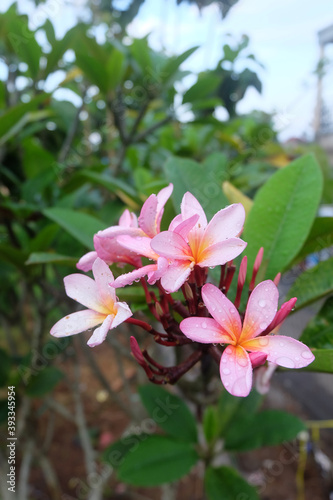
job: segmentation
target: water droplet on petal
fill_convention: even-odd
[[[267,323],[265,322],[261,322],[259,326],[261,327],[259,328],[263,330],[267,327]]]
[[[261,337],[257,340],[259,340],[259,344],[262,346],[267,346],[268,344],[268,339],[264,337]]]
[[[279,345],[282,347],[285,345],[284,342],[280,342]]]
[[[241,366],[243,367],[247,366],[247,359],[242,357],[238,357],[237,359],[237,363]]]
[[[235,314],[235,310],[233,308],[229,308],[231,309],[229,310],[230,314]]]
[[[303,351],[301,355],[304,359],[310,359],[314,356],[313,355],[310,351],[305,350],[307,351]]]
[[[205,322],[202,323],[202,328],[205,329],[207,328],[207,323]]]
[[[295,364],[294,360],[285,356],[280,356],[282,357],[278,357],[275,361],[275,363],[281,366],[288,368],[295,368]]]
[[[227,363],[227,360],[224,356],[222,359],[222,363]]]
[[[226,375],[229,375],[230,373],[230,369],[227,368],[223,368],[222,372]]]
[[[259,306],[261,307],[265,307],[266,305],[266,301],[264,299],[260,299],[262,300],[259,300]]]

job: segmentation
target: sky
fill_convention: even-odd
[[[188,69],[196,73],[215,66],[222,54],[222,46],[226,43],[232,44],[246,34],[250,37],[249,53],[253,53],[264,69],[252,64],[251,69],[256,69],[263,83],[263,91],[261,95],[253,89],[248,90],[244,99],[238,106],[237,111],[243,113],[256,109],[276,113],[275,123],[282,140],[292,137],[311,137],[313,132],[312,126],[316,100],[316,78],[313,72],[319,59],[319,49],[317,32],[333,23],[333,0],[319,0],[315,2],[308,0],[240,0],[230,11],[226,18],[222,20],[217,5],[208,6],[200,13],[196,6],[184,3],[177,7],[176,0],[146,0],[137,17],[128,28],[130,36],[140,37],[150,33],[149,40],[153,48],[158,49],[165,48],[169,54],[176,54],[198,44],[200,48],[184,65],[184,69]],[[29,0],[17,0],[21,12],[30,13],[30,26],[35,29],[47,18],[53,22],[59,39],[72,26],[77,22],[78,17],[85,18],[86,12],[84,8],[87,0],[46,0],[36,11]],[[13,0],[0,0],[0,11],[5,11]],[[128,4],[128,0],[118,0],[119,8]],[[189,85],[195,81],[193,76],[185,84]]]

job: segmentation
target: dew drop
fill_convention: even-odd
[[[227,368],[223,368],[222,372],[226,375],[229,375],[230,374],[230,370]]]
[[[289,368],[295,368],[295,362],[290,358],[283,356],[282,357],[278,357],[276,360],[276,364],[277,364],[284,367]]]
[[[280,342],[279,344],[282,348],[285,344],[283,342]]]
[[[265,307],[266,305],[266,301],[264,299],[260,299],[259,302],[259,306],[261,307]]]
[[[298,361],[301,359],[297,356],[296,358],[295,356],[295,360]]]
[[[260,324],[260,329],[264,330],[267,326],[267,323],[263,322],[261,323]]]
[[[238,357],[240,358],[237,358],[237,363],[242,367],[248,366],[247,365],[247,359],[242,357]]]
[[[207,323],[205,322],[202,323],[202,328],[205,329],[207,328]]]
[[[235,310],[231,308],[229,311],[231,315],[232,313],[232,315],[235,314]]]
[[[304,359],[311,359],[313,356],[311,352],[309,351],[303,351],[301,355]]]
[[[227,360],[224,356],[222,359],[222,363],[227,363]]]
[[[217,309],[215,308],[217,307],[213,306],[211,308],[213,312]]]
[[[266,346],[268,343],[268,339],[264,337],[260,337],[259,340],[259,344],[262,346]]]
[[[225,382],[224,385],[226,387],[228,387],[230,385],[229,382]]]

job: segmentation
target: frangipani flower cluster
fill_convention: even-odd
[[[164,367],[152,358],[147,351],[141,351],[135,337],[131,337],[130,346],[134,357],[146,372],[150,380],[155,383],[174,383],[208,353],[219,365],[221,380],[227,390],[235,396],[247,396],[252,388],[252,371],[267,362],[272,366],[278,365],[289,368],[302,368],[312,362],[314,357],[309,348],[293,338],[277,335],[270,335],[282,322],[294,307],[296,299],[289,300],[278,310],[278,275],[274,281],[267,280],[254,287],[255,281],[263,254],[261,249],[255,262],[249,289],[249,297],[245,313],[239,311],[240,301],[247,275],[247,257],[243,258],[239,270],[236,297],[232,303],[227,296],[236,269],[232,261],[244,251],[246,244],[240,237],[245,219],[245,212],[242,204],[234,204],[218,211],[209,222],[201,205],[191,193],[185,193],[181,205],[181,212],[171,222],[167,231],[160,231],[164,207],[172,193],[173,186],[169,185],[156,195],[152,194],[145,202],[138,217],[126,209],[118,224],[96,234],[94,238],[95,251],[85,254],[76,265],[81,271],[93,271],[94,280],[82,274],[73,274],[64,279],[67,295],[88,308],[83,311],[75,312],[58,321],[51,330],[52,335],[59,337],[77,334],[98,325],[88,343],[92,347],[103,342],[109,331],[124,321],[140,327],[153,336],[155,342],[167,346],[179,347],[185,344],[191,345],[194,351],[177,366]],[[135,281],[141,281],[151,314],[161,323],[162,331],[158,331],[144,321],[133,318],[129,306],[116,298],[116,288],[131,284]],[[135,270],[114,278],[109,266],[115,263],[119,265],[130,264]],[[221,275],[218,287],[207,282],[208,269],[221,265]],[[185,303],[173,298],[172,293],[181,289]],[[144,266],[141,258],[147,258],[154,262]],[[155,285],[157,292],[150,289],[148,285]]]

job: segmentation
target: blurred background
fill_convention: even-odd
[[[197,196],[210,217],[225,205],[241,201],[249,212],[256,195],[278,171],[309,152],[318,162],[324,182],[316,219],[311,220],[302,240],[296,241],[281,261],[281,298],[295,285],[302,305],[284,326],[282,333],[304,338],[311,347],[326,350],[330,361],[314,373],[277,373],[264,404],[269,408],[285,408],[302,418],[325,420],[332,427],[333,317],[332,312],[333,266],[333,10],[331,2],[214,0],[1,0],[0,11],[0,368],[1,470],[6,470],[7,385],[16,387],[17,479],[17,500],[60,499],[204,499],[202,472],[198,468],[175,488],[139,489],[118,480],[104,452],[127,431],[140,433],[145,414],[136,389],[147,380],[129,352],[129,336],[134,333],[144,346],[152,348],[143,334],[126,325],[107,338],[106,347],[86,348],[86,334],[58,340],[49,336],[50,326],[77,307],[64,294],[63,277],[76,271],[75,264],[82,255],[93,248],[93,234],[117,223],[125,207],[138,214],[144,200],[171,182],[175,185],[174,199],[165,206],[164,229],[178,209],[182,194],[188,190]],[[277,447],[239,455],[236,463],[247,479],[259,488],[262,499],[332,500],[332,429],[304,436],[305,461],[290,460],[280,472],[274,472],[283,448]],[[119,299],[130,302],[132,310],[149,314],[142,289],[137,285],[119,290]],[[12,499],[4,475],[0,481],[3,500]],[[305,205],[312,197],[311,180],[301,196]],[[259,238],[248,246],[253,255],[263,243]],[[162,350],[157,353],[168,365],[174,361]],[[185,384],[181,389],[190,402],[192,393]],[[115,266],[114,274],[125,272]],[[210,402],[215,403],[215,387]]]

